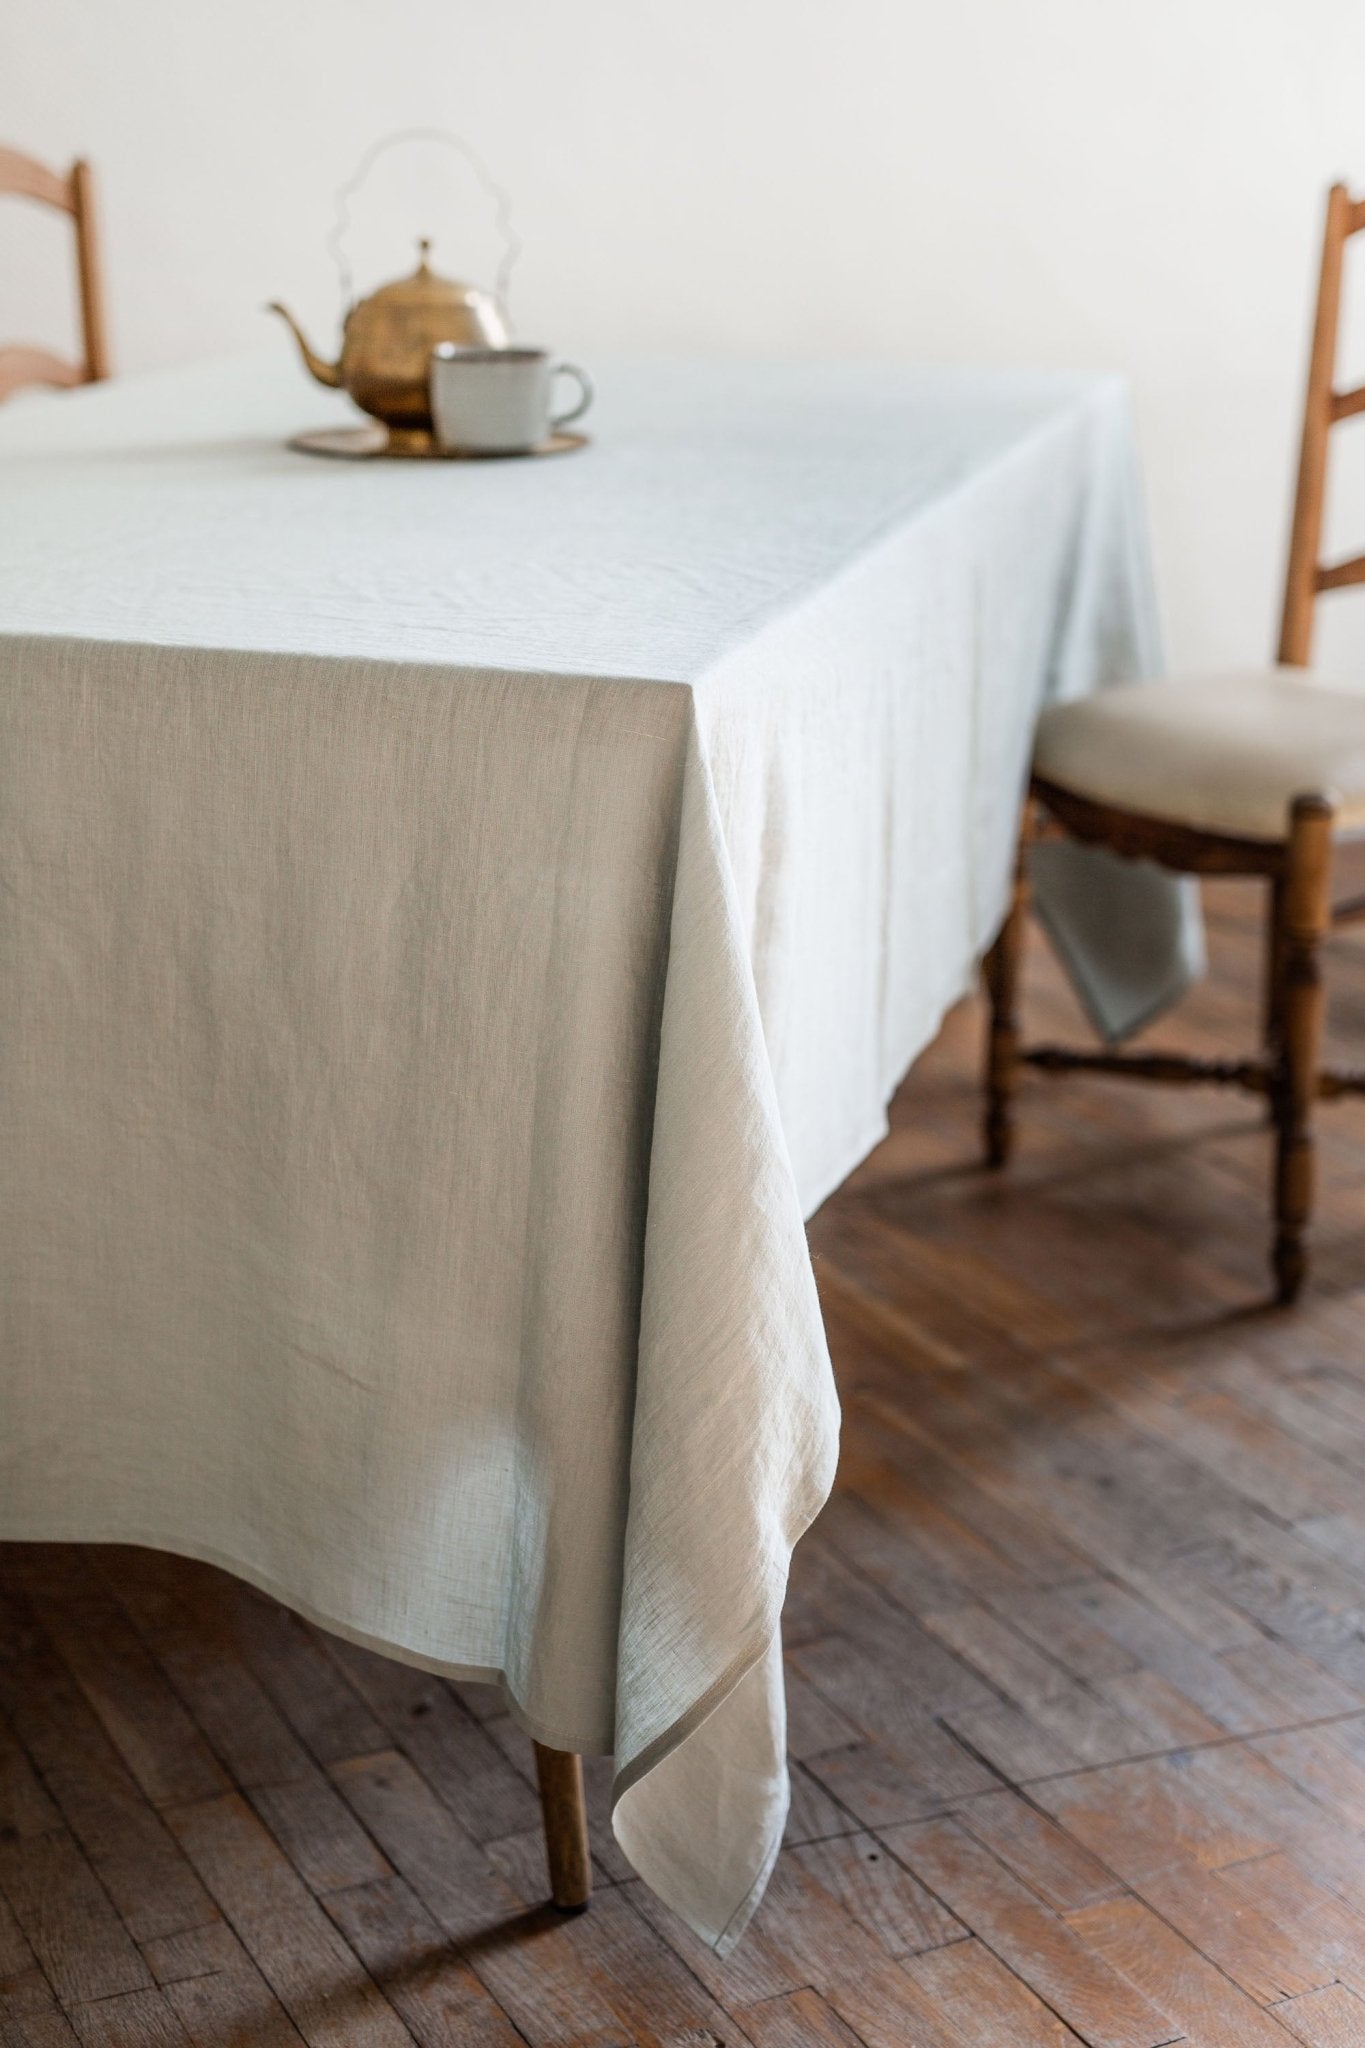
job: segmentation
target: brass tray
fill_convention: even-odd
[[[289,448],[316,455],[352,460],[381,459],[460,461],[490,461],[522,459],[571,453],[588,445],[588,435],[563,430],[552,433],[542,442],[526,450],[495,453],[444,451],[424,436],[427,446],[408,436],[391,443],[388,430],[379,422],[351,426],[310,430],[291,437]]]

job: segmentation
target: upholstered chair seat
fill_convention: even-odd
[[[1104,805],[1210,832],[1248,839],[1281,840],[1288,833],[1290,806],[1301,795],[1326,795],[1334,805],[1334,829],[1345,833],[1365,828],[1365,687],[1353,689],[1300,668],[1272,666],[1229,673],[1124,686],[1046,710],[1039,725],[1033,772],[1043,782]]]

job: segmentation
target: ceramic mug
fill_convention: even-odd
[[[447,452],[487,455],[525,453],[544,442],[548,436],[583,415],[593,400],[593,386],[585,373],[572,364],[555,362],[547,349],[520,346],[490,347],[447,342],[437,345],[430,362],[430,399],[437,446]],[[572,377],[579,386],[579,401],[563,413],[551,413],[553,381],[561,375]]]

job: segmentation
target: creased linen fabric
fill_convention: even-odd
[[[280,435],[333,409],[281,359],[215,365],[12,408],[0,435],[0,1537],[144,1542],[217,1561],[340,1631],[435,1669],[496,1679],[539,1740],[617,1757],[616,1831],[640,1873],[718,1948],[737,1939],[776,1854],[786,1802],[778,1622],[790,1550],[831,1484],[838,1418],[801,1221],[882,1133],[889,1093],[967,980],[1001,913],[1032,726],[1041,701],[1150,664],[1150,613],[1122,389],[1106,380],[795,367],[608,370],[592,451],[559,461],[476,466],[323,463],[281,449]],[[1176,984],[1179,936],[1170,924],[1135,1001]],[[1134,915],[1173,899],[1149,877]]]

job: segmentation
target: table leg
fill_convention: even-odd
[[[568,1913],[586,1910],[591,1898],[592,1880],[580,1756],[534,1744],[552,1898],[556,1907]]]

